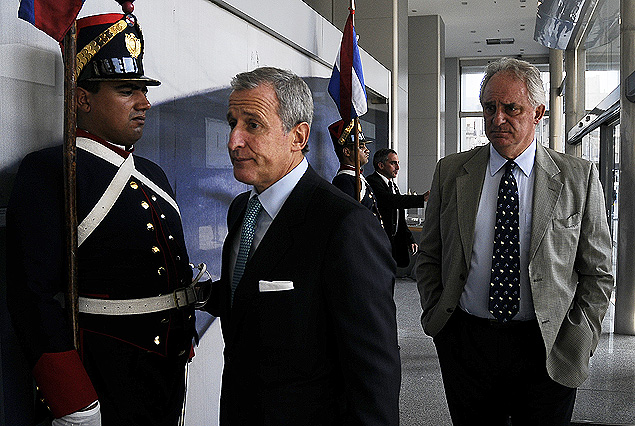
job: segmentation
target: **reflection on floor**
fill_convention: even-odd
[[[409,278],[399,278],[394,292],[397,308],[398,330],[402,362],[401,421],[400,426],[418,426],[423,425],[450,426],[451,422],[447,408],[437,356],[432,339],[425,335],[421,329],[420,320],[421,309],[415,281]],[[603,323],[603,333],[597,349],[591,360],[591,370],[589,379],[579,388],[573,418],[574,424],[587,425],[635,425],[635,336],[613,335],[612,330],[614,306],[612,303]]]

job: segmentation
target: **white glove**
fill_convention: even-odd
[[[92,408],[85,410],[72,413],[64,416],[58,419],[54,419],[52,422],[52,426],[101,426],[101,418],[99,401],[96,401],[96,405]]]

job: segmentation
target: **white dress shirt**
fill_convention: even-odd
[[[488,307],[494,233],[498,187],[507,161],[490,145],[490,156],[480,198],[476,221],[470,268],[464,289],[459,302],[461,309],[473,315],[484,318],[494,318],[490,313]],[[519,199],[520,276],[520,306],[518,314],[514,316],[513,320],[529,320],[535,317],[528,273],[530,239],[531,235],[533,195],[534,189],[534,175],[533,171],[536,149],[536,140],[518,157],[514,160],[517,165],[513,172],[518,187]]]

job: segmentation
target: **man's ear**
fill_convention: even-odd
[[[90,112],[90,103],[91,99],[90,92],[83,88],[77,86],[76,94],[77,110],[87,113]]]
[[[383,171],[385,168],[385,163],[381,162],[380,162],[378,163],[377,164],[377,169]]]
[[[534,123],[537,124],[540,120],[544,116],[546,108],[545,105],[540,104],[535,110],[535,112]]]
[[[292,151],[301,151],[304,149],[308,142],[310,131],[310,127],[307,122],[303,122],[296,125],[292,130],[294,138],[293,142]]]

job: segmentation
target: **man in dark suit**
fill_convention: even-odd
[[[223,250],[221,279],[214,284],[207,310],[220,317],[225,344],[220,416],[221,425],[398,425],[398,399],[400,384],[400,364],[396,332],[396,311],[392,296],[395,266],[390,256],[388,239],[377,221],[368,210],[318,176],[305,159],[313,109],[312,95],[306,84],[292,72],[267,67],[239,74],[233,80],[227,117],[231,130],[228,146],[236,180],[254,186],[234,199],[228,211],[228,233]]]
[[[53,425],[149,425],[176,426],[182,412],[185,388],[185,366],[190,357],[195,329],[195,322],[191,283],[193,270],[189,267],[178,204],[163,170],[150,161],[133,154],[134,144],[141,138],[147,111],[151,106],[146,96],[147,88],[161,83],[143,75],[143,39],[134,15],[106,14],[82,18],[78,21],[77,156],[76,167],[77,185],[78,245],[77,249],[80,347],[78,352],[73,346],[73,335],[62,302],[67,285],[65,247],[66,237],[62,146],[58,146],[31,153],[21,162],[7,211],[7,302],[13,324],[36,382],[53,416]]]
[[[412,234],[407,225],[405,215],[405,209],[423,207],[429,195],[429,191],[421,195],[411,195],[401,194],[395,181],[399,170],[399,159],[396,151],[389,148],[382,148],[376,152],[373,158],[374,173],[365,178],[372,188],[376,198],[380,214],[383,221],[384,228],[391,242],[393,255],[398,267],[407,267],[410,262],[410,255],[417,252],[418,246]]]
[[[423,311],[422,324],[426,333],[432,336],[438,353],[449,408],[454,425],[507,425],[510,417],[514,425],[569,425],[577,388],[588,377],[589,359],[597,345],[613,285],[611,254],[612,246],[597,169],[590,162],[545,148],[535,140],[535,129],[545,113],[545,94],[538,69],[523,60],[504,58],[488,65],[481,87],[481,100],[486,132],[490,144],[446,157],[437,163],[427,208],[416,272]]]

